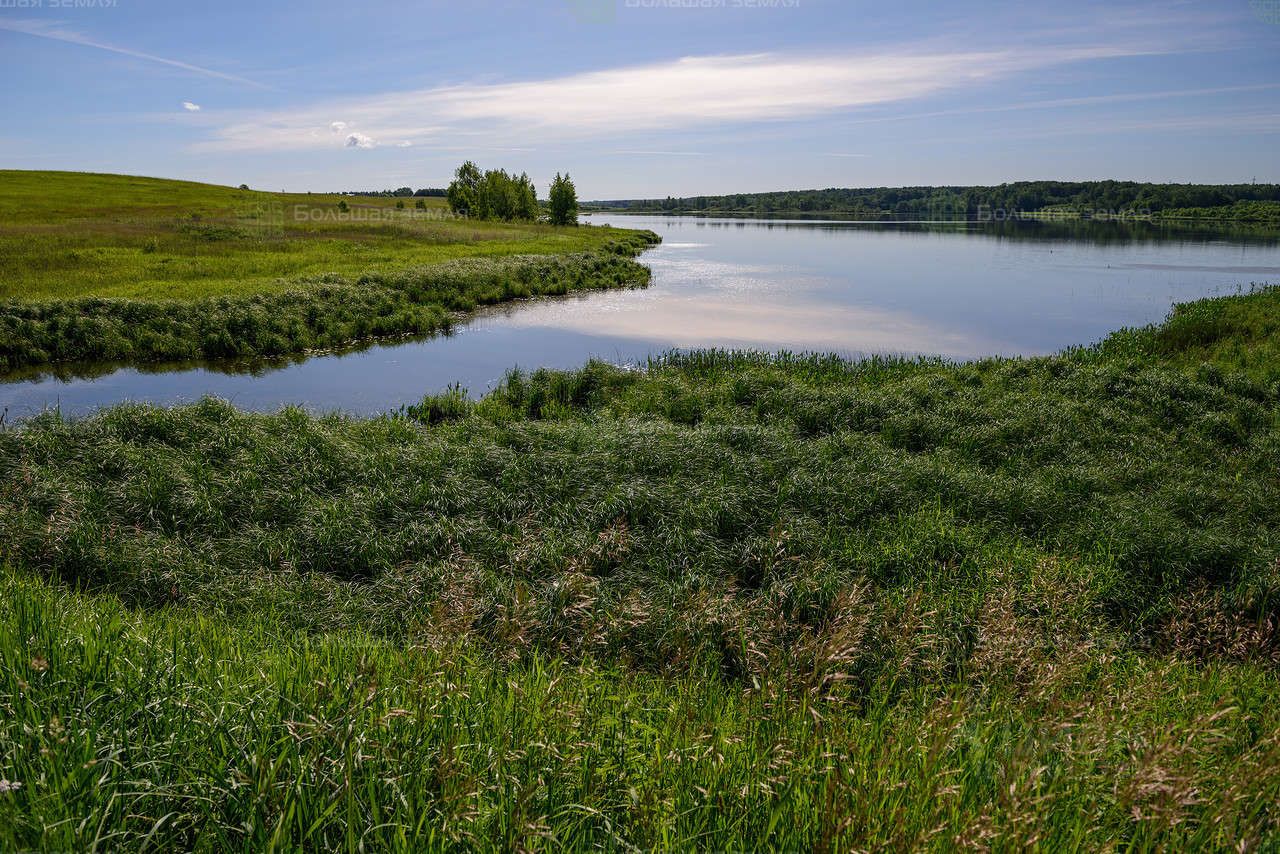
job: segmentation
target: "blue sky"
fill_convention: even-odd
[[[530,173],[542,192],[556,170],[571,171],[584,198],[621,198],[837,186],[994,183],[1024,179],[1122,179],[1209,182],[1280,180],[1280,0],[1204,2],[857,2],[842,0],[457,0],[453,2],[151,2],[147,0],[0,0],[0,108],[9,119],[0,131],[0,167],[122,172],[296,191],[443,185],[462,158]]]

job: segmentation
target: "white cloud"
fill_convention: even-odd
[[[400,141],[396,143],[396,147],[403,148],[411,147],[413,142],[405,140],[406,141]]]
[[[1139,54],[1151,51],[1119,47],[1025,47],[988,51],[903,49],[873,53],[818,56],[771,54],[689,57],[678,60],[515,83],[459,85],[384,94],[297,109],[251,114],[222,128],[202,148],[222,150],[302,149],[319,146],[312,132],[325,126],[334,112],[348,116],[348,123],[381,138],[441,139],[466,135],[477,137],[476,147],[517,132],[528,138],[614,136],[645,131],[678,130],[701,125],[799,119],[923,97],[1057,64]]]
[[[372,138],[364,134],[357,132],[353,132],[346,137],[345,146],[364,149],[370,149],[376,147],[376,141]]]
[[[345,130],[347,126],[347,123],[343,121],[333,121],[329,126],[332,133],[339,133]]]
[[[182,104],[184,110],[194,112],[201,110],[201,106],[190,101],[183,101]]]

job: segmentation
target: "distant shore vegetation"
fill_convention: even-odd
[[[816,213],[876,219],[909,216],[925,218],[975,218],[986,212],[1006,218],[1036,212],[1055,212],[1085,218],[1130,216],[1259,222],[1275,222],[1280,208],[1280,184],[1195,185],[1108,181],[1079,182],[1035,181],[986,186],[932,186],[820,189],[656,199],[609,200],[584,203],[584,209],[652,213],[752,215],[803,214]]]

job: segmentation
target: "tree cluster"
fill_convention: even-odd
[[[446,194],[450,208],[457,214],[483,220],[518,221],[532,221],[537,219],[539,211],[535,187],[527,174],[513,175],[502,169],[493,169],[482,172],[473,161],[466,161],[458,168]]]
[[[540,211],[535,186],[525,172],[515,176],[502,169],[493,169],[482,172],[474,162],[468,160],[458,168],[446,194],[450,208],[457,214],[480,220],[519,221],[533,221],[539,219]],[[576,190],[570,176],[557,173],[550,187],[548,206],[548,218],[553,225],[577,225],[578,205]]]

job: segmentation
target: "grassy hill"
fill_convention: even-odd
[[[0,440],[0,848],[238,848],[866,850],[888,848],[1273,850],[1280,842],[1280,298],[1278,290],[1183,305],[1165,323],[1052,357],[970,363],[691,353],[631,373],[596,363],[576,372],[515,375],[487,398],[434,397],[398,416],[369,419],[243,413],[217,400],[174,409],[124,405],[83,421],[44,415]]]
[[[0,369],[65,360],[167,359],[284,354],[373,336],[432,332],[449,325],[449,313],[481,303],[578,288],[644,284],[648,273],[629,258],[657,239],[653,234],[606,228],[558,228],[536,224],[479,223],[452,218],[440,199],[415,199],[367,198],[259,192],[161,179],[79,173],[0,171],[0,326],[9,334],[0,344]]]

